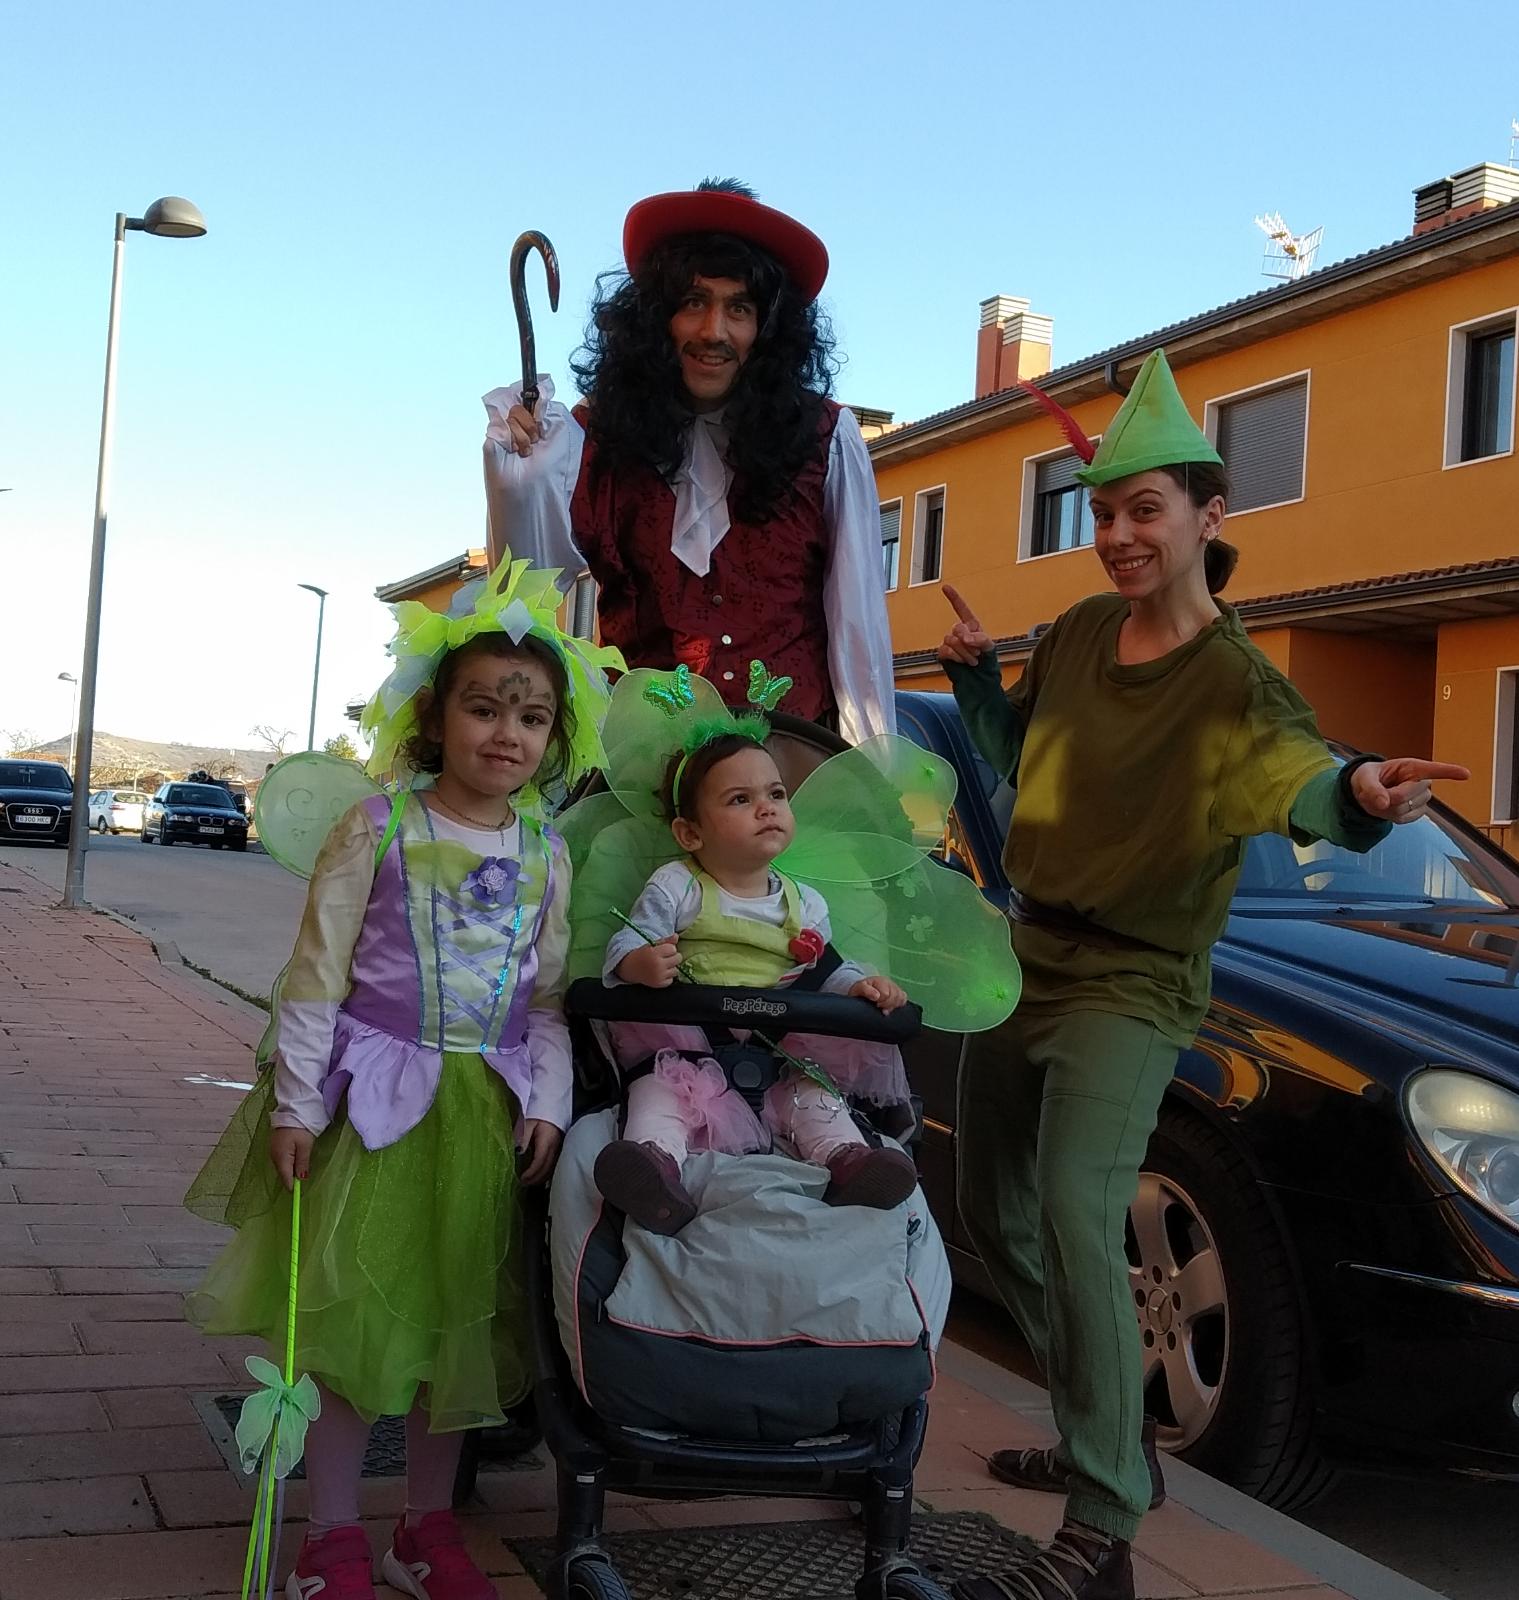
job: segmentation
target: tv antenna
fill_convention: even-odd
[[[1508,164],[1511,168],[1516,167],[1516,151],[1519,151],[1519,118],[1511,119],[1511,127]]]
[[[1256,225],[1268,236],[1262,267],[1263,275],[1276,281],[1289,282],[1295,281],[1310,272],[1322,240],[1323,228],[1319,227],[1304,235],[1295,235],[1286,225],[1278,212],[1255,217]]]

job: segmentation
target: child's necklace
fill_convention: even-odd
[[[482,830],[503,833],[515,818],[514,814],[510,810],[507,816],[499,822],[488,821],[471,816],[446,801],[434,789],[431,799],[458,820]]]

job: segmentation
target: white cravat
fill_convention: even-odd
[[[733,474],[725,459],[727,436],[721,411],[697,415],[688,435],[685,458],[674,479],[676,502],[671,541],[672,554],[695,575],[705,576],[710,568],[712,552],[730,530],[730,519],[727,500]]]

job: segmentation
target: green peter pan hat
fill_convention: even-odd
[[[1163,351],[1155,350],[1146,358],[1131,389],[1087,465],[1074,475],[1092,488],[1159,467],[1197,462],[1223,466],[1223,459],[1186,409]]]

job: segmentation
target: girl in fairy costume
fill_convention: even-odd
[[[272,1061],[190,1191],[190,1208],[239,1229],[187,1306],[207,1332],[283,1338],[294,1179],[304,1191],[294,1360],[317,1380],[322,1407],[306,1438],[311,1524],[285,1593],[297,1600],[322,1592],[365,1600],[374,1595],[368,1539],[359,1524],[358,1486],[370,1425],[382,1413],[406,1417],[407,1505],[382,1564],[385,1582],[422,1600],[484,1600],[496,1591],[467,1555],[449,1506],[463,1430],[499,1421],[530,1383],[518,1240],[518,1186],[547,1179],[571,1113],[572,1067],[562,1005],[571,869],[562,840],[532,814],[539,786],[597,765],[607,666],[617,660],[558,632],[553,573],[533,573],[505,562],[446,616],[398,606],[397,668],[365,717],[377,740],[371,770],[409,770],[413,781],[397,795],[375,792],[343,812],[320,849],[294,954],[277,990]]]
[[[597,962],[603,982],[665,987],[680,978],[707,984],[760,988],[785,987],[811,974],[810,988],[866,999],[890,1013],[908,997],[884,969],[922,975],[923,993],[970,1027],[1005,1017],[1017,992],[1005,925],[961,876],[922,861],[922,842],[939,835],[954,783],[932,756],[890,735],[834,758],[805,782],[807,838],[801,839],[785,783],[765,743],[771,728],[763,715],[732,715],[713,686],[681,669],[673,674],[634,672],[619,683],[607,724],[609,781],[615,793],[582,803],[564,818],[587,875],[576,901],[576,940],[587,940],[607,905],[631,904]],[[692,1149],[738,1154],[767,1149],[777,1136],[802,1160],[828,1168],[827,1202],[890,1208],[908,1198],[917,1183],[914,1163],[898,1149],[865,1141],[843,1095],[889,1107],[910,1098],[901,1056],[893,1045],[791,1034],[779,1042],[793,1063],[766,1097],[762,1121],[727,1084],[699,1028],[620,1023],[610,1033],[628,1091],[624,1137],[600,1152],[594,1178],[606,1199],[650,1231],[674,1235],[696,1214],[696,1204],[681,1182],[680,1163]],[[752,665],[751,701],[770,710],[789,684]],[[943,955],[938,931],[948,906],[965,930],[958,957]],[[914,841],[904,793],[922,787],[923,841]],[[892,925],[915,951],[894,950],[884,930]],[[657,772],[657,802],[647,810],[645,782]],[[903,916],[892,916],[890,882],[896,878]],[[830,914],[834,898],[846,909],[841,927]],[[646,869],[634,896],[629,879],[640,864]]]

